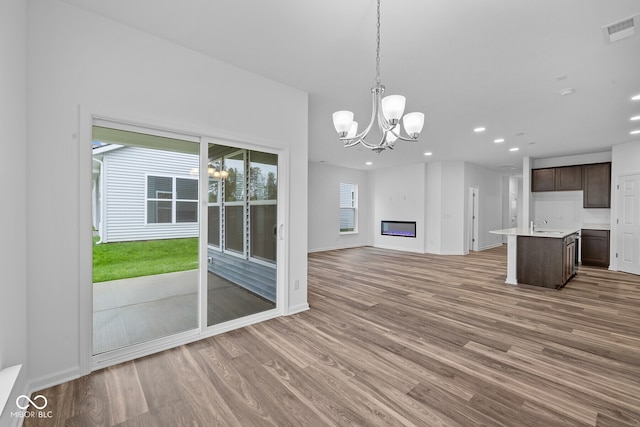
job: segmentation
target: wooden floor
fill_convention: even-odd
[[[615,426],[640,425],[640,277],[585,267],[563,290],[505,285],[506,251],[503,247],[464,256],[440,256],[404,253],[367,247],[310,254],[309,259],[309,312],[273,320],[103,370],[90,375],[40,392],[47,397],[53,420],[26,419],[24,426],[160,426],[201,425],[257,426],[392,425],[443,426]]]

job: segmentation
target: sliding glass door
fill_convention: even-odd
[[[277,298],[277,277],[278,155],[218,144],[209,144],[203,149],[200,140],[146,129],[142,131],[94,125],[92,142],[93,160],[92,201],[94,242],[93,247],[93,356],[101,355],[135,346],[138,350],[153,341],[154,345],[175,335],[201,333],[208,327],[275,309]],[[104,361],[112,355],[100,356]],[[206,164],[206,173],[199,169]]]

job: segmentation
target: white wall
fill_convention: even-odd
[[[532,213],[531,220],[546,220],[549,222],[540,227],[555,228],[582,228],[583,224],[593,223],[600,224],[609,224],[610,220],[610,209],[606,208],[592,209],[583,209],[583,191],[560,191],[558,192],[532,192]]]
[[[425,177],[425,215],[426,221],[425,252],[446,255],[462,255],[468,253],[470,225],[469,208],[469,186],[478,188],[479,199],[478,210],[479,215],[478,226],[478,248],[482,250],[499,245],[503,242],[499,235],[490,234],[489,231],[503,228],[503,177],[498,173],[480,166],[459,161],[431,162],[426,164]]]
[[[502,236],[489,233],[489,231],[503,228],[503,201],[506,194],[508,199],[508,186],[505,187],[502,175],[497,172],[469,163],[465,163],[465,168],[464,175],[465,181],[464,188],[474,187],[478,188],[478,249],[482,250],[498,246],[502,244]],[[469,227],[465,227],[464,248],[465,253],[469,251]],[[465,203],[465,213],[469,211],[469,201],[467,196]],[[469,222],[467,218],[466,225]],[[468,195],[468,191],[464,194]]]
[[[426,233],[425,238],[425,252],[437,254],[441,252],[442,238],[442,163],[440,162],[426,163],[425,198],[425,218],[426,224],[425,229]]]
[[[363,246],[372,244],[371,210],[369,176],[369,172],[365,171],[334,166],[312,161],[309,165],[309,187],[308,196],[309,200],[308,247],[310,252]],[[350,183],[358,185],[358,234],[339,234],[339,183]]]
[[[0,158],[0,178],[3,190],[3,206],[0,210],[0,269],[2,276],[0,283],[0,370],[14,365],[23,364],[23,373],[27,368],[27,345],[26,256],[26,182],[26,19],[26,2],[19,0],[0,1],[0,85]],[[16,397],[24,392],[25,374],[21,373],[5,408],[0,417],[0,426],[11,425],[10,411],[18,411],[14,404]]]
[[[617,145],[612,147],[612,179],[620,174],[640,173],[640,140]]]
[[[442,241],[441,247],[439,253],[445,255],[461,255],[465,253],[465,234],[467,226],[467,210],[465,209],[467,197],[467,188],[465,188],[465,163],[460,161],[454,161],[450,162],[443,162],[442,169],[442,209],[441,213]]]
[[[426,243],[424,251],[428,253],[447,255],[460,255],[465,253],[464,244],[467,215],[465,209],[467,194],[464,175],[465,171],[464,162],[431,162],[426,164],[425,179],[425,207],[427,222],[427,230]]]
[[[566,156],[547,158],[542,158],[532,159],[532,169],[567,166],[608,162],[612,161],[612,151],[607,151],[605,152],[591,153],[585,154]]]
[[[28,149],[29,162],[27,191],[28,305],[29,378],[36,386],[64,380],[81,372],[82,354],[91,343],[80,340],[81,325],[92,321],[82,317],[79,296],[81,287],[90,285],[79,272],[87,268],[78,261],[86,258],[84,242],[90,242],[90,216],[81,219],[78,212],[90,212],[91,195],[87,177],[78,175],[84,160],[80,158],[79,123],[78,105],[88,111],[172,129],[251,143],[285,150],[290,160],[289,178],[288,221],[284,238],[289,242],[287,279],[290,284],[298,280],[300,289],[289,291],[288,304],[290,312],[305,307],[307,290],[307,206],[308,154],[307,147],[308,105],[307,94],[222,63],[182,47],[54,0],[33,0],[28,3]],[[282,116],[290,119],[290,125],[282,132]],[[80,221],[89,224],[87,229],[78,229]],[[17,163],[11,170],[24,169]]]
[[[372,226],[374,246],[384,248],[423,253],[425,237],[425,164],[421,163],[402,167],[377,170],[371,172],[372,185],[374,193],[373,206],[373,222]],[[403,221],[416,221],[417,238],[412,238],[396,236],[382,236],[380,232],[380,225],[382,220]]]

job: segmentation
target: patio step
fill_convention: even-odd
[[[209,249],[208,254],[209,259],[208,266],[208,270],[272,302],[276,302],[276,270],[275,268],[213,250]]]

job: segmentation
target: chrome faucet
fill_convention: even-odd
[[[535,230],[535,227],[540,224],[546,224],[548,223],[547,220],[535,220],[530,222],[530,231],[532,234]]]

